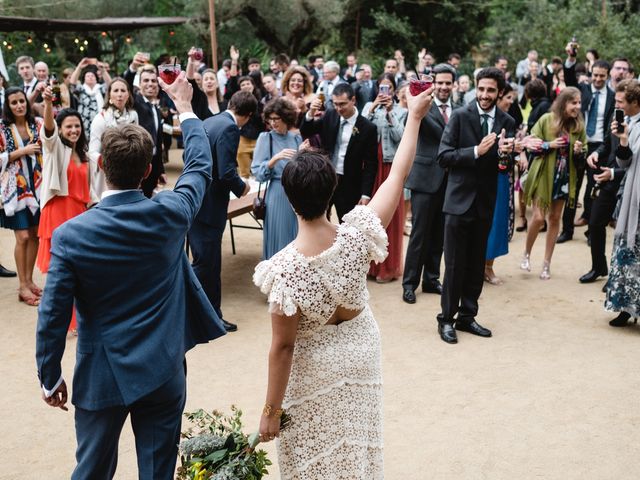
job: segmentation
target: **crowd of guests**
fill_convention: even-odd
[[[335,167],[339,181],[331,200],[339,221],[357,205],[366,205],[387,177],[405,127],[407,115],[406,95],[411,82],[429,74],[435,87],[433,103],[421,123],[414,166],[408,176],[404,194],[388,226],[389,255],[384,262],[370,267],[369,276],[382,284],[401,278],[404,302],[416,303],[415,290],[443,295],[443,303],[454,301],[444,289],[440,266],[444,252],[447,269],[446,236],[457,230],[444,220],[452,211],[447,202],[463,205],[463,195],[453,199],[457,181],[448,162],[464,161],[443,156],[450,120],[477,105],[483,121],[476,126],[483,140],[470,152],[479,160],[496,145],[496,201],[491,205],[482,279],[496,286],[503,282],[495,272],[497,258],[506,255],[514,231],[526,233],[526,245],[520,266],[526,272],[532,270],[532,251],[539,232],[547,231],[539,278],[551,279],[551,261],[556,244],[572,240],[576,226],[586,226],[593,266],[579,281],[588,284],[609,273],[605,252],[606,227],[616,223],[616,238],[607,288],[607,309],[621,313],[611,325],[625,325],[628,318],[640,315],[640,279],[625,273],[639,265],[637,168],[640,92],[631,63],[625,58],[603,61],[595,50],[587,50],[584,62],[578,63],[579,45],[569,43],[565,58],[540,59],[532,49],[511,74],[507,57],[496,55],[491,75],[478,68],[472,77],[458,73],[461,57],[454,53],[437,65],[433,55],[422,49],[411,68],[400,49],[384,62],[384,70],[375,76],[370,65],[360,63],[355,53],[346,56],[346,66],[317,55],[310,56],[305,66],[281,53],[272,59],[266,72],[258,58],[243,60],[234,46],[217,72],[203,63],[201,50],[194,48],[187,53],[183,68],[194,89],[192,109],[201,120],[222,115],[236,128],[220,138],[217,167],[219,180],[238,196],[248,193],[250,178],[266,189],[263,258],[268,259],[296,238],[298,225],[281,183],[282,170],[300,148],[324,150]],[[102,134],[109,126],[139,124],[150,134],[154,145],[152,165],[140,188],[150,198],[166,180],[164,166],[172,139],[181,140],[174,104],[158,85],[158,65],[179,60],[166,54],[152,63],[148,53],[137,52],[121,76],[111,76],[109,64],[87,57],[52,81],[47,65],[24,55],[16,60],[16,69],[22,81],[20,87],[9,87],[8,80],[1,78],[0,158],[2,162],[2,227],[15,231],[15,258],[20,300],[36,307],[43,292],[33,281],[34,265],[47,272],[51,234],[56,227],[99,201],[106,188],[101,162]],[[220,316],[220,246],[227,210],[221,202],[225,217],[213,215],[189,235],[196,273],[214,276],[202,282]],[[492,131],[503,112],[514,123],[513,131]],[[482,78],[497,82],[497,93],[480,86]],[[465,211],[476,208],[479,201],[472,199]],[[405,258],[402,235],[409,235]],[[16,275],[0,266],[1,276]],[[531,204],[533,215],[527,219],[526,206]],[[503,155],[505,142],[513,149]],[[470,132],[475,126],[465,124],[461,126]],[[237,326],[225,321],[228,331]],[[584,197],[578,197],[586,180]]]

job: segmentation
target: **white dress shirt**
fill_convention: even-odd
[[[491,110],[487,111],[482,110],[478,103],[476,103],[477,108],[479,113],[482,125],[482,115],[486,114],[486,115],[490,116],[487,119],[489,133],[493,132],[494,121],[495,123],[496,105]],[[474,158],[476,159],[479,157],[478,152],[478,146],[474,146]]]
[[[336,173],[340,175],[344,175],[344,162],[348,146],[358,115],[358,110],[356,109],[351,117],[347,118],[340,117],[340,124],[341,128],[339,131],[339,138],[337,138],[337,142],[334,153]]]
[[[592,98],[592,103],[596,91],[599,91],[600,93],[598,100],[598,106],[596,126],[594,135],[587,138],[588,142],[604,142],[604,122],[605,110],[607,98],[608,93],[606,85],[601,89],[597,89],[591,84]],[[586,115],[587,120],[589,117],[589,112],[587,110]]]

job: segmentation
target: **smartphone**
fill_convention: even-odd
[[[615,120],[617,123],[617,133],[623,133],[624,131],[624,125],[623,127],[624,119],[624,111],[621,109],[615,109],[614,116],[615,114]]]
[[[390,86],[385,84],[379,86],[379,93],[380,95],[389,96],[390,94]]]

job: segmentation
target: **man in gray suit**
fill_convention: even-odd
[[[449,64],[439,64],[432,70],[435,77],[435,98],[429,111],[421,122],[415,161],[405,186],[411,190],[412,229],[406,254],[403,281],[403,301],[412,304],[416,302],[415,292],[422,276],[422,292],[441,294],[442,288],[440,281],[440,265],[443,252],[444,218],[442,211],[447,178],[446,171],[438,165],[437,158],[440,141],[445,127],[452,112],[451,94],[456,72]]]

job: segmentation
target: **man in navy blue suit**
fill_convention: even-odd
[[[188,234],[188,238],[193,258],[193,268],[206,294],[227,331],[237,331],[237,325],[224,320],[221,310],[221,250],[222,238],[227,221],[227,214],[230,192],[239,197],[246,195],[251,187],[238,176],[236,159],[240,136],[240,128],[246,124],[257,107],[257,101],[252,93],[240,91],[231,96],[227,111],[204,120],[204,128],[207,134],[213,159],[213,167],[211,171],[212,182],[205,196],[197,216]]]
[[[140,479],[173,479],[182,414],[186,398],[185,353],[198,343],[205,343],[226,333],[190,265],[183,248],[184,238],[194,219],[211,180],[212,161],[202,123],[191,111],[192,88],[183,74],[170,86],[162,85],[175,102],[185,140],[185,167],[173,191],[162,192],[150,200],[139,190],[142,179],[151,172],[153,140],[141,126],[127,125],[107,130],[103,137],[102,164],[108,187],[97,206],[60,226],[53,234],[50,266],[45,290],[40,306],[36,340],[36,359],[44,400],[48,405],[66,410],[67,388],[62,376],[61,362],[74,303],[77,312],[78,332],[76,363],[73,379],[73,398],[77,440],[76,465],[72,479],[112,479],[115,473],[120,432],[128,414],[134,431]]]

